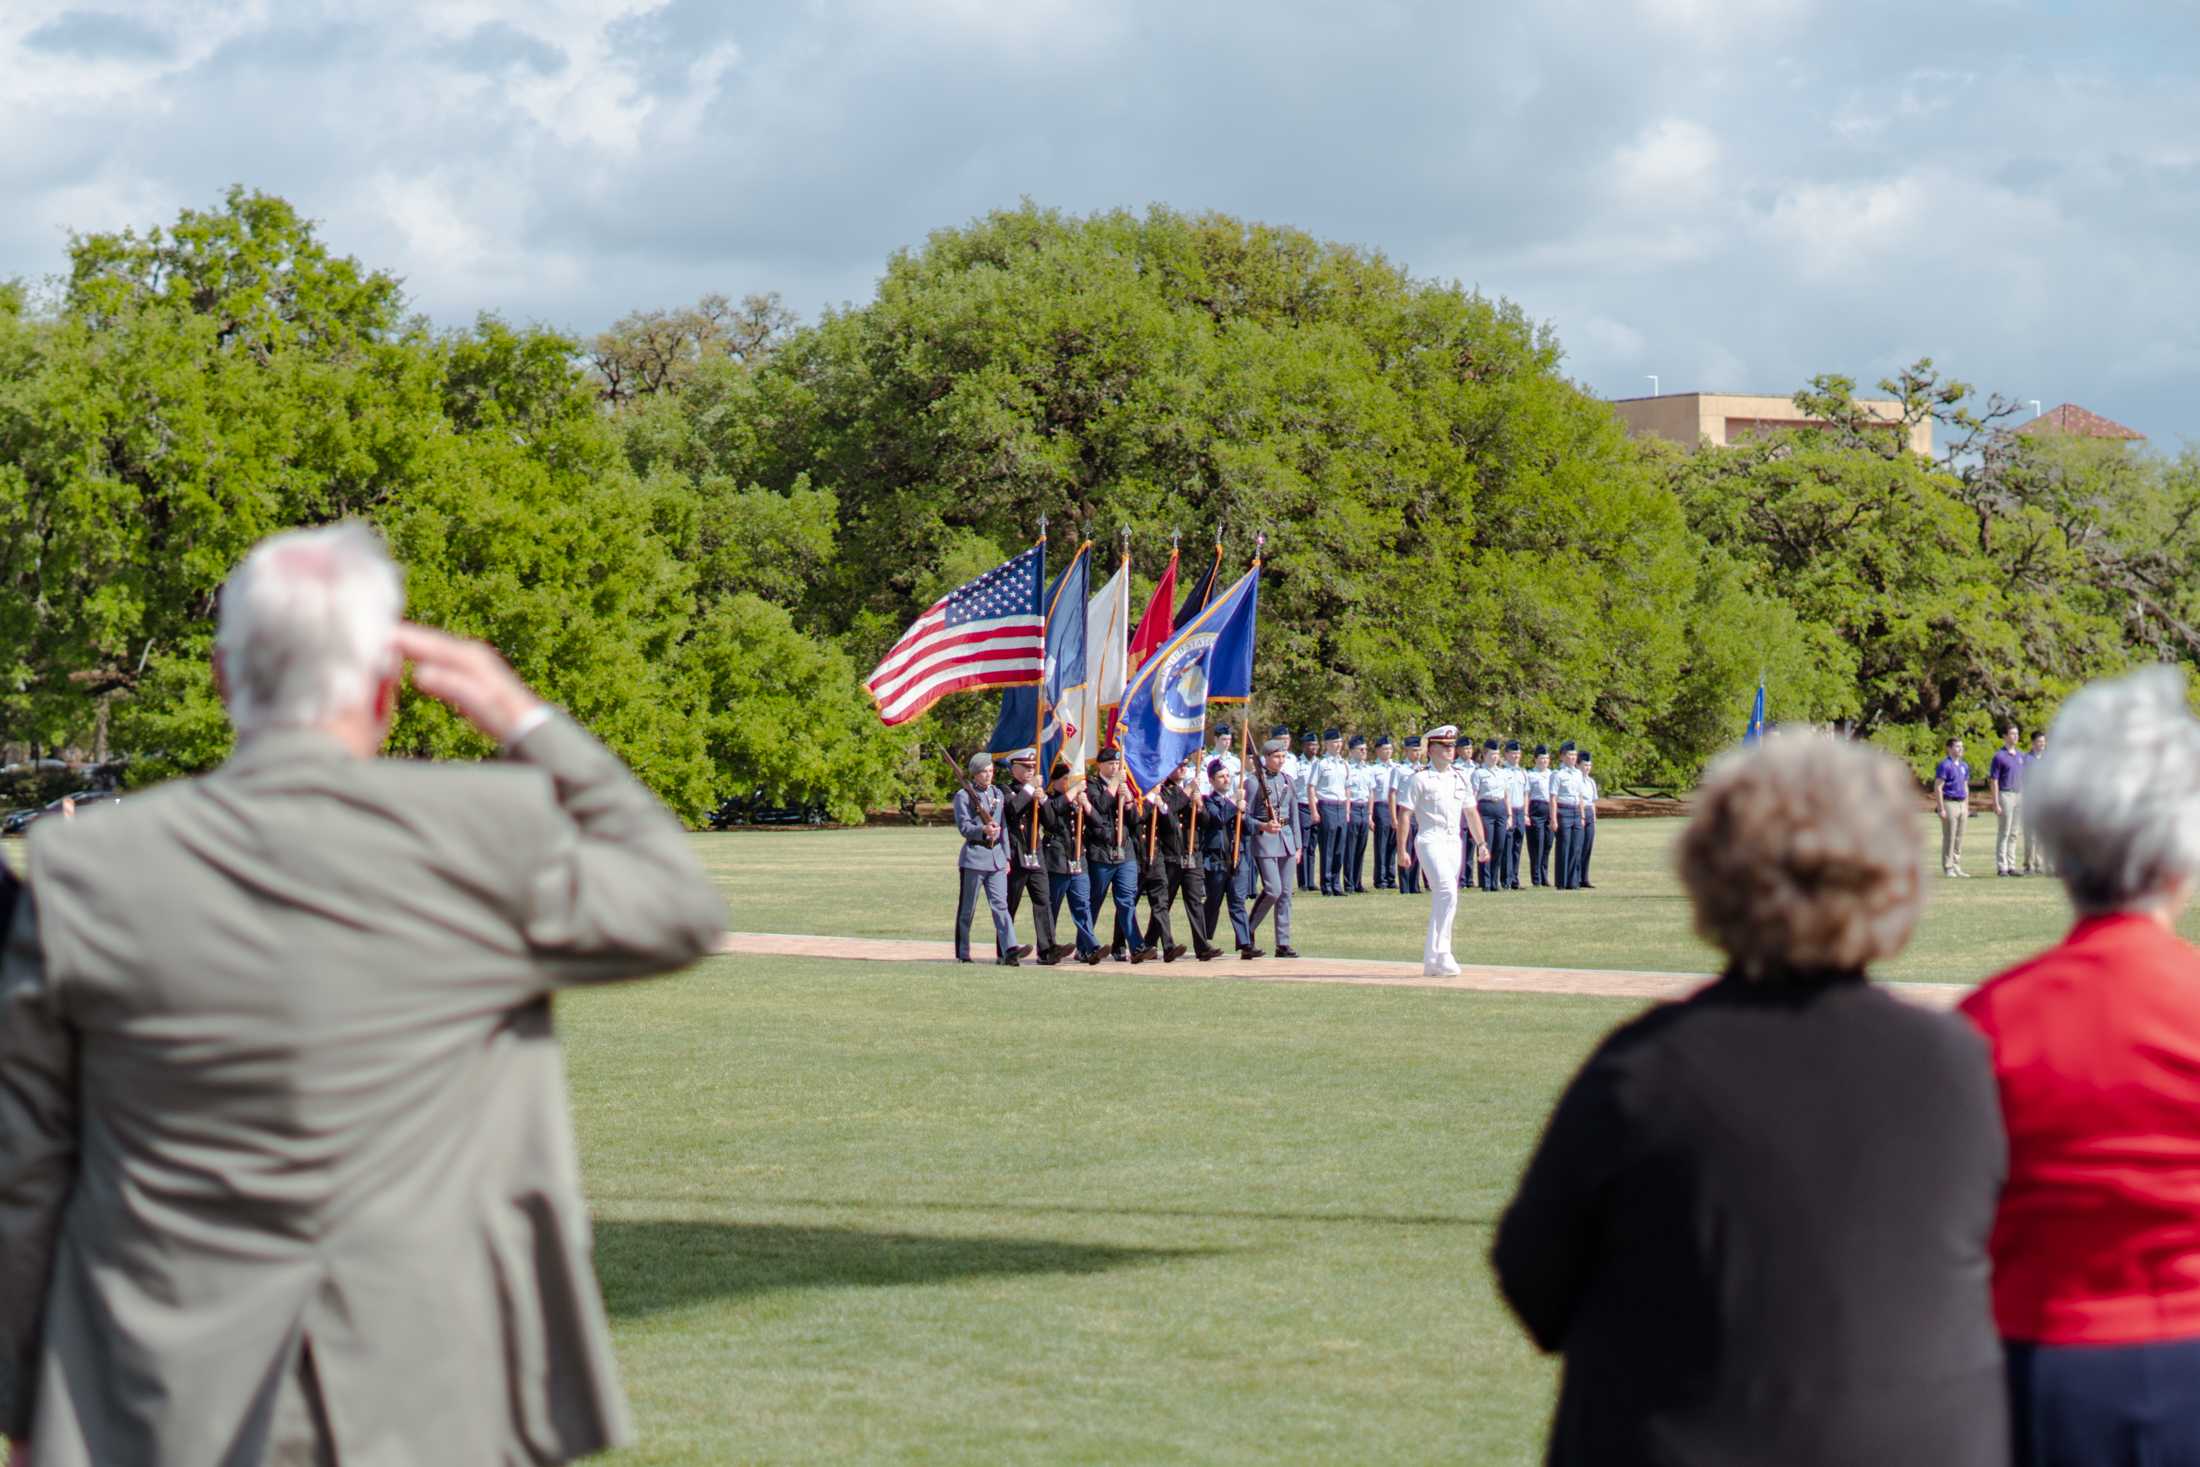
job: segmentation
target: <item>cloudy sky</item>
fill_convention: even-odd
[[[1077,212],[1119,205],[1222,209],[1381,249],[1419,274],[1482,286],[1556,326],[1574,377],[1605,396],[1696,389],[1788,391],[1817,370],[1873,380],[1916,356],[2013,398],[2076,402],[2144,430],[2164,450],[2200,434],[2200,88],[2200,5],[2089,0],[1534,0],[1506,5],[1453,0],[95,0],[3,0],[0,35],[0,278],[58,271],[69,232],[158,224],[240,182],[298,202],[337,249],[402,275],[415,305],[453,324],[484,308],[587,333],[632,308],[776,288],[801,312],[868,298],[889,252],[1022,196]]]

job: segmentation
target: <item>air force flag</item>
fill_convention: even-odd
[[[1209,703],[1245,701],[1250,695],[1257,616],[1259,570],[1258,565],[1210,603],[1202,613],[1180,629],[1142,664],[1124,693],[1118,736],[1128,775],[1140,792],[1153,791],[1191,753],[1204,746]]]

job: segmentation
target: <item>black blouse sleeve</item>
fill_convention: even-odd
[[[1613,1187],[1625,1160],[1628,1127],[1621,1100],[1622,1066],[1608,1048],[1593,1056],[1562,1094],[1516,1193],[1498,1225],[1492,1258],[1501,1292],[1541,1349],[1549,1353],[1561,1348],[1581,1295],[1606,1241],[1604,1222]]]

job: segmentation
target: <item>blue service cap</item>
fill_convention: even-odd
[[[1484,748],[1489,751],[1499,751],[1502,747],[1500,742],[1496,737],[1492,737],[1485,740]]]
[[[1576,751],[1577,746],[1573,740],[1567,740],[1562,742],[1559,748],[1561,753]]]
[[[1269,738],[1289,738],[1291,731],[1287,724],[1280,724],[1270,727]]]
[[[1395,747],[1393,736],[1386,732],[1379,736],[1375,742],[1375,748]]]
[[[1321,742],[1320,734],[1312,729],[1302,730],[1300,737],[1301,742]]]
[[[1544,743],[1537,743],[1532,750],[1533,755],[1540,757],[1549,755],[1551,751],[1548,745]]]
[[[1409,735],[1404,741],[1404,747],[1408,749],[1419,749],[1422,745],[1422,738],[1418,735]]]
[[[1322,737],[1324,742],[1340,740],[1343,736],[1341,730],[1331,726],[1323,732]]]
[[[1348,747],[1357,748],[1367,747],[1367,740],[1364,735],[1354,734],[1350,739],[1348,743]]]
[[[1504,748],[1506,752],[1519,752],[1522,748],[1522,744],[1516,739],[1506,741]]]
[[[1588,751],[1578,751],[1578,762],[1582,764],[1593,763],[1593,757]]]

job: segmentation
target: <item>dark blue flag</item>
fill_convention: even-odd
[[[1209,703],[1242,701],[1250,697],[1257,622],[1259,568],[1257,564],[1144,662],[1126,689],[1118,732],[1127,774],[1140,792],[1153,790],[1191,753],[1204,745]]]
[[[1181,628],[1207,609],[1217,589],[1222,558],[1222,546],[1218,543],[1215,547],[1213,557],[1205,571],[1195,580],[1176,611],[1172,625]]]
[[[1040,697],[1044,694],[1047,718],[1037,744],[1042,780],[1064,738],[1064,718],[1075,718],[1081,701],[1073,696],[1087,681],[1087,604],[1089,597],[1089,542],[1085,543],[1047,590],[1044,651],[1040,683],[1011,689],[1004,694],[1001,711],[987,746],[997,759],[1021,748],[1034,746]]]
[[[1754,702],[1748,725],[1743,738],[1744,745],[1754,744],[1764,736],[1766,725],[1766,696],[1762,678],[1756,689]]]

